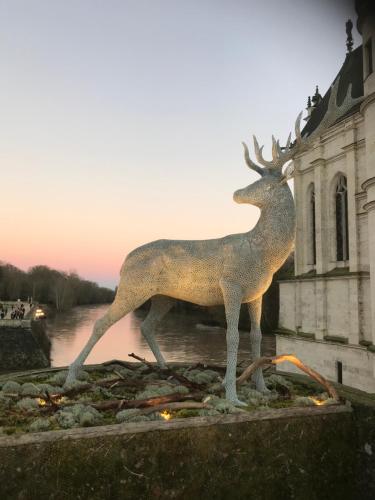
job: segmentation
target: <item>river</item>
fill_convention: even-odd
[[[164,319],[156,331],[156,336],[161,350],[167,361],[215,363],[224,363],[226,354],[225,328],[202,325],[202,315],[186,314],[171,311]],[[52,366],[66,366],[72,362],[86,343],[91,334],[94,322],[104,314],[109,305],[75,307],[67,313],[59,313],[54,317],[47,320],[47,330],[52,342],[51,353]],[[146,314],[144,311],[137,311],[126,316],[110,328],[97,344],[87,359],[86,363],[99,363],[113,359],[132,360],[127,355],[132,352],[150,361],[155,361],[153,356],[141,334],[140,325]],[[239,360],[248,360],[250,351],[249,347],[249,333],[240,331]],[[264,335],[262,349],[263,355],[275,355],[275,341],[273,335]]]

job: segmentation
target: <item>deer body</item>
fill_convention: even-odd
[[[273,275],[283,264],[290,252],[293,244],[295,220],[293,198],[289,188],[286,184],[278,189],[283,192],[285,199],[284,203],[280,203],[280,196],[276,197],[263,211],[256,227],[247,233],[229,235],[222,238],[206,240],[158,240],[142,246],[131,252],[125,261],[121,270],[121,279],[127,283],[127,290],[148,290],[148,296],[163,295],[191,302],[203,306],[224,304],[220,281],[224,279],[239,284],[243,292],[242,303],[248,303],[263,295],[270,285]],[[285,210],[280,210],[281,205],[285,205]],[[139,269],[144,269],[144,273],[140,274]]]
[[[284,175],[282,171],[284,164],[309,146],[319,134],[359,100],[351,98],[351,85],[340,108],[336,104],[339,79],[332,86],[326,114],[318,126],[307,139],[301,137],[300,128],[301,113],[297,119],[295,127],[296,141],[292,147],[290,135],[284,149],[272,137],[272,161],[265,161],[255,136],[254,147],[257,160],[263,168],[250,159],[248,148],[244,145],[247,166],[261,175],[261,179],[234,193],[234,201],[252,204],[261,209],[260,219],[254,229],[247,233],[230,235],[223,238],[197,241],[183,241],[159,240],[140,247],[129,254],[122,267],[120,281],[115,299],[105,315],[96,322],[91,337],[75,361],[70,366],[66,384],[75,380],[78,371],[94,346],[110,326],[151,298],[151,308],[140,328],[160,366],[166,365],[153,333],[155,327],[173,305],[173,299],[181,299],[205,306],[224,304],[227,324],[227,366],[225,380],[226,398],[237,404],[243,404],[237,399],[236,384],[237,353],[239,340],[238,325],[241,303],[247,303],[251,322],[250,340],[253,359],[260,357],[261,334],[260,325],[262,296],[271,283],[273,275],[286,260],[294,244],[295,222],[295,213],[293,197],[287,183],[290,174],[287,169]],[[262,370],[258,369],[252,376],[258,391],[266,391]]]
[[[164,367],[165,362],[154,337],[152,330],[173,305],[173,299],[180,299],[204,306],[224,304],[227,318],[227,351],[226,397],[237,404],[242,404],[237,398],[235,379],[239,336],[237,328],[241,303],[248,303],[252,329],[250,335],[253,357],[259,357],[261,337],[260,328],[261,301],[272,280],[273,275],[286,260],[294,244],[295,220],[294,202],[288,184],[280,182],[280,176],[268,175],[234,194],[234,200],[240,203],[252,203],[262,210],[257,226],[247,233],[229,235],[222,238],[206,240],[158,240],[139,247],[129,254],[121,269],[119,285],[115,299],[105,316],[96,322],[92,336],[75,362],[71,365],[67,382],[74,380],[76,373],[97,341],[113,323],[151,298],[152,302],[150,312],[140,328],[159,364]],[[254,374],[257,390],[266,391],[261,369]]]

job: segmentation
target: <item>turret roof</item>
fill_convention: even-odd
[[[349,85],[352,84],[352,98],[364,96],[363,81],[363,71],[362,44],[358,48],[347,54],[346,58],[333,83],[340,77],[337,98],[337,105],[341,105],[346,95]],[[331,89],[330,87],[322,99],[313,111],[310,118],[302,131],[302,136],[309,135],[312,133],[322,120],[326,112],[328,104]],[[359,108],[360,104],[356,104],[343,116],[338,121],[356,112]]]

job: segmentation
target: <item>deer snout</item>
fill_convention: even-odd
[[[244,191],[243,189],[238,189],[240,190],[235,191],[233,195],[233,200],[237,203],[243,203],[245,202]]]

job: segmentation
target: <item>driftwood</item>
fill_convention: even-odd
[[[244,383],[257,369],[265,365],[273,364],[275,365],[285,361],[289,361],[325,388],[329,395],[335,400],[339,400],[339,396],[336,390],[331,383],[326,380],[323,376],[308,366],[303,364],[297,357],[291,354],[282,355],[271,357],[261,357],[257,359],[245,369],[241,376],[237,378],[237,383],[240,385]]]
[[[149,362],[143,358],[138,356],[133,353],[127,355],[141,362],[147,366],[153,371],[165,376],[169,376],[174,378],[182,384],[190,389],[199,390],[203,390],[206,385],[204,384],[199,384],[191,381],[187,378],[177,373],[169,367],[161,368],[157,365]]]
[[[134,367],[134,363],[121,360],[113,359],[115,360],[106,361],[101,364],[104,367],[109,367],[112,365],[119,365],[128,369],[133,370],[138,367]]]
[[[202,399],[203,395],[202,393],[189,394],[176,393],[168,395],[161,396],[140,400],[111,400],[95,403],[86,402],[85,404],[88,404],[98,410],[102,410],[102,411],[114,409],[118,410],[122,409],[155,407],[161,405],[165,405],[170,403],[186,401],[187,400]]]
[[[163,396],[154,397],[140,400],[132,400],[124,399],[108,400],[100,402],[94,401],[85,401],[84,404],[91,406],[99,411],[141,408],[155,407],[159,405],[164,405],[176,402],[181,402],[191,400],[201,400],[205,394],[196,392],[189,394],[175,393]],[[55,401],[51,404],[38,408],[42,414],[50,414],[55,412],[58,410],[77,404],[77,401],[70,401],[63,404],[60,404]]]
[[[59,397],[63,396],[70,397],[92,389],[96,387],[104,387],[112,388],[116,383],[116,386],[126,386],[132,388],[143,388],[146,384],[144,381],[140,381],[132,379],[126,379],[121,376],[111,379],[98,380],[94,383],[85,383],[78,387],[65,390],[65,391],[60,394],[54,394],[53,397]]]

